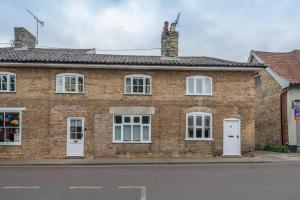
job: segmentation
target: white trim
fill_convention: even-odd
[[[110,114],[119,115],[151,115],[155,114],[155,108],[153,107],[134,106],[120,106],[118,107],[111,107],[109,108],[109,112]]]
[[[190,141],[213,141],[213,133],[212,128],[213,130],[212,124],[213,118],[212,113],[206,112],[188,112],[190,113],[186,113],[186,131],[185,140]],[[196,126],[196,123],[195,116],[201,116],[202,118],[202,124],[201,129],[202,127],[202,138],[198,138],[197,139],[195,130]],[[194,137],[192,138],[188,137],[188,118],[189,116],[193,116],[193,129]],[[205,138],[205,116],[209,116],[210,118],[210,123],[209,127],[210,131],[210,136],[209,138]]]
[[[116,114],[118,115],[113,115],[113,127],[112,125],[113,130],[112,139],[112,143],[120,143],[141,144],[145,144],[152,143],[151,140],[151,129],[152,119],[151,115],[122,115]],[[129,125],[131,126],[131,141],[124,141],[124,129],[124,125]],[[135,125],[139,125],[140,127],[140,141],[137,141],[133,140],[133,129],[132,127]],[[144,140],[143,139],[143,132],[142,130],[144,126],[149,128],[149,139],[148,141]],[[121,140],[115,140],[115,127],[118,127],[116,126],[121,127]],[[119,124],[115,123],[115,116],[121,116],[122,118],[122,123]],[[143,124],[142,121],[142,117],[144,116],[148,116],[149,118],[149,123],[147,124]],[[134,117],[138,117],[140,118],[140,122],[138,123],[134,123],[133,120]],[[129,123],[125,123],[124,120],[125,117],[130,117],[131,122]]]
[[[61,74],[56,74],[56,93],[59,94],[84,94],[84,90],[85,81],[84,76],[83,74],[75,73],[59,73]],[[75,77],[76,79],[76,86],[75,91],[66,91],[65,82],[66,77]],[[62,77],[63,78],[62,89],[64,91],[58,91],[57,83],[57,79],[58,77]],[[78,82],[79,77],[82,77],[83,81],[83,86],[82,84],[83,90],[82,92],[80,92],[78,91],[79,87]]]
[[[3,62],[5,63],[0,63],[0,67],[43,67],[64,68],[80,68],[80,69],[84,68],[91,69],[89,68],[110,69],[139,69],[168,70],[180,70],[207,71],[259,71],[265,67],[251,67],[247,66],[243,67],[230,67],[226,66],[222,67],[218,66],[193,66],[193,67],[170,65],[165,66],[163,65],[126,65],[122,64],[118,65],[113,65],[91,64],[66,64],[44,63],[17,63]]]
[[[0,112],[18,112],[19,114],[19,142],[0,142],[0,146],[8,146],[13,145],[11,146],[17,145],[21,145],[22,137],[22,111],[26,110],[25,109],[25,107],[7,107],[1,108],[0,106]]]
[[[0,72],[0,76],[6,75],[7,77],[7,90],[0,90],[0,93],[16,93],[17,78],[16,73],[10,72]],[[12,91],[10,91],[10,87],[11,81],[10,76],[11,76],[13,75],[15,79],[14,90]],[[1,89],[1,84],[0,87]]]
[[[84,153],[85,139],[85,118],[83,117],[67,117],[67,135],[66,156],[69,157],[76,156],[78,155],[72,155],[70,154],[69,150],[70,134],[70,128],[71,120],[76,119],[74,120],[81,119],[82,121],[82,138],[81,136],[82,144],[82,155],[80,155],[77,156],[83,157],[84,157]]]
[[[213,96],[213,78],[208,76],[189,76],[187,77],[186,78],[186,95],[199,96]],[[210,79],[211,86],[210,86],[211,88],[210,93],[205,93],[205,85],[206,87],[205,79],[208,79],[206,78]],[[198,93],[196,92],[197,82],[196,80],[201,80],[202,82],[202,93]],[[194,91],[193,93],[189,93],[189,85],[188,83],[189,79],[193,79],[194,85]]]
[[[223,119],[223,156],[228,156],[230,155],[225,155],[224,152],[224,148],[225,144],[224,135],[225,130],[224,127],[225,121],[238,121],[239,131],[239,139],[238,150],[238,154],[235,156],[241,156],[241,120],[238,118],[227,118]]]
[[[148,75],[138,74],[133,74],[131,75],[126,75],[124,78],[124,94],[129,95],[152,95],[152,77]],[[139,78],[143,79],[143,90],[142,94],[141,92],[133,92],[133,79],[135,78]],[[150,79],[150,89],[149,93],[146,93],[146,79]],[[132,92],[126,92],[126,88],[127,86],[126,79],[129,78],[130,78],[130,87],[131,85],[130,90]]]

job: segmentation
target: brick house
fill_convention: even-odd
[[[52,158],[81,157],[87,158],[136,156],[142,157],[166,156],[170,157],[183,156],[237,155],[253,153],[255,146],[255,94],[253,77],[256,72],[262,69],[265,65],[234,62],[208,57],[178,57],[178,33],[175,29],[175,23],[170,28],[166,22],[161,37],[161,56],[98,55],[94,49],[57,49],[35,48],[35,37],[24,28],[15,28],[15,47],[0,48],[0,158]]]
[[[300,50],[294,50],[294,51],[282,53],[271,52],[251,51],[248,62],[251,63],[263,63],[268,65],[268,67],[256,74],[255,78],[257,95],[256,111],[256,144],[265,144],[269,143],[274,144],[288,144],[291,151],[296,151],[300,146],[300,124],[299,117],[295,117],[295,114],[300,115]]]

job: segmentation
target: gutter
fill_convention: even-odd
[[[117,65],[93,64],[69,64],[47,63],[18,63],[6,62],[2,62],[1,64],[0,62],[0,67],[35,67],[56,68],[77,68],[98,69],[141,69],[162,70],[195,70],[202,71],[204,70],[213,71],[217,70],[222,71],[259,71],[267,66],[261,66],[246,67],[248,66],[243,67],[239,66],[235,67],[221,66],[210,66],[212,67],[206,66],[192,66],[194,67],[182,66],[170,65],[166,66],[162,65],[127,65],[121,64]]]

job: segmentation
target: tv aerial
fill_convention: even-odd
[[[38,44],[38,37],[39,29],[39,25],[42,26],[44,26],[45,23],[43,23],[45,22],[40,20],[28,9],[25,10],[36,20],[36,44]]]

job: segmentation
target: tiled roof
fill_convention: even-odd
[[[254,51],[257,56],[274,71],[278,74],[286,79],[292,83],[299,84],[300,82],[300,50],[294,50],[294,51],[282,53],[256,51]]]
[[[213,66],[224,67],[257,67],[261,68],[263,66],[260,64],[253,64],[229,61],[215,58],[207,57],[186,57],[170,58],[158,56],[150,56],[128,55],[116,55],[96,54],[94,49],[51,49],[42,48],[24,49],[26,50],[19,49],[10,48],[0,48],[0,62],[29,63],[53,63],[76,64],[113,64],[136,65],[165,65],[188,66],[208,66],[215,67]]]

